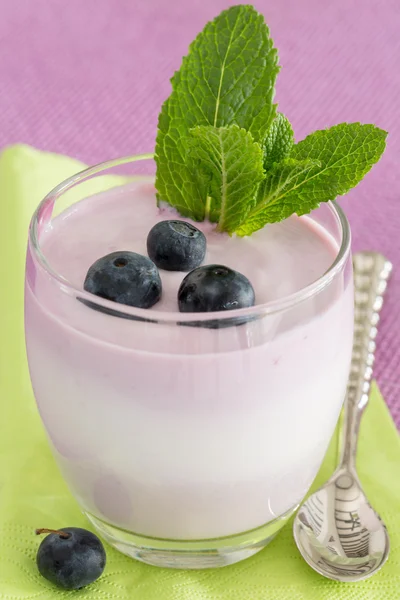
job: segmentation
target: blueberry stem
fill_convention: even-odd
[[[45,528],[35,529],[36,536],[45,533],[53,533],[58,534],[60,538],[65,539],[71,538],[71,534],[69,533],[58,530],[49,529]]]
[[[209,220],[211,208],[211,200],[212,200],[211,196],[207,196],[205,206],[205,220]]]

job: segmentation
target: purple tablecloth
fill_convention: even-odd
[[[0,11],[0,148],[15,142],[25,142],[46,150],[69,154],[91,164],[116,156],[153,151],[158,112],[162,101],[169,93],[169,78],[180,63],[189,43],[206,22],[232,3],[221,0],[2,0]],[[390,132],[387,151],[381,162],[343,202],[352,226],[354,249],[377,249],[394,262],[395,270],[383,312],[376,369],[376,376],[398,426],[400,427],[400,325],[396,316],[400,297],[400,131],[400,0],[257,0],[255,5],[265,16],[280,54],[281,70],[276,98],[282,110],[292,121],[298,140],[311,131],[343,121],[373,122]]]

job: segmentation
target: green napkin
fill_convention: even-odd
[[[36,550],[41,540],[33,534],[36,527],[89,526],[62,479],[50,452],[33,399],[26,362],[23,335],[23,294],[24,260],[29,219],[38,202],[53,186],[83,167],[81,163],[66,157],[43,153],[26,146],[18,145],[5,150],[0,158],[0,187],[2,206],[0,225],[1,264],[0,329],[3,335],[0,353],[0,600],[53,600],[57,598],[164,600],[333,600],[340,598],[359,600],[375,599],[384,600],[400,600],[400,439],[377,387],[373,388],[371,400],[362,424],[358,465],[360,478],[372,502],[379,510],[388,527],[391,538],[391,552],[388,563],[372,579],[355,584],[343,584],[327,580],[314,573],[305,563],[295,548],[290,523],[266,549],[244,562],[218,570],[204,571],[176,571],[154,568],[125,557],[107,546],[107,566],[101,579],[85,589],[74,592],[60,592],[39,575],[35,563]],[[337,439],[335,435],[315,485],[322,483],[331,473],[336,462]]]

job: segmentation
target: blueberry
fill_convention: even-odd
[[[206,251],[206,239],[203,233],[198,229],[192,225],[184,221],[178,220],[168,220],[156,224],[150,231],[147,238],[147,250],[149,256],[159,268],[171,271],[189,271],[197,267],[203,262]]]
[[[79,589],[97,580],[104,571],[106,560],[105,550],[99,538],[91,532],[81,528],[70,527],[57,530],[38,529],[35,533],[50,533],[41,543],[37,553],[37,567],[42,576],[54,584],[64,589],[69,590]]]
[[[230,310],[249,307],[253,306],[255,302],[255,295],[253,287],[247,278],[243,275],[225,266],[219,265],[206,265],[193,270],[184,278],[178,292],[178,303],[180,312],[209,312]]]
[[[149,258],[133,252],[119,251],[107,255],[97,260],[88,270],[84,283],[84,289],[98,296],[118,303],[140,308],[149,308],[160,300],[162,288],[161,280],[157,268]]]

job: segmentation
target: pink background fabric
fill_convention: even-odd
[[[233,3],[222,0],[2,0],[0,11],[0,148],[16,142],[24,142],[46,150],[68,154],[91,164],[115,157],[153,151],[159,109],[170,90],[169,80],[191,41],[208,20]],[[311,131],[345,121],[372,122],[390,132],[387,151],[381,162],[342,203],[351,222],[354,250],[373,249],[381,251],[394,262],[394,276],[390,285],[382,318],[376,366],[376,376],[396,422],[400,428],[400,327],[399,323],[400,287],[400,4],[399,0],[255,0],[254,5],[265,17],[280,55],[282,70],[279,76],[276,99],[280,109],[291,119],[298,141]]]

